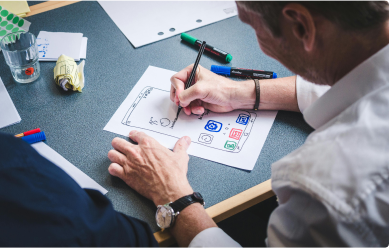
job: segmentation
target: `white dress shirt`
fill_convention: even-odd
[[[279,205],[272,213],[269,221],[267,242],[269,246],[388,246],[389,242],[389,44],[371,57],[355,68],[332,87],[314,85],[298,77],[296,83],[298,104],[307,123],[315,129],[301,147],[272,165],[272,188],[279,200]],[[206,229],[192,240],[193,246],[209,246]],[[218,236],[213,235],[211,245],[216,247],[215,240],[230,240],[231,247],[237,244],[223,232],[219,232]]]

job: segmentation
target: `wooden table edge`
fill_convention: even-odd
[[[234,215],[269,198],[275,195],[271,188],[271,179],[268,180],[253,187],[244,191],[225,200],[206,209],[206,211],[211,218],[217,223]],[[168,230],[162,231],[158,231],[154,233],[154,236],[161,247],[166,247],[171,245],[175,243],[175,239],[171,236]]]
[[[80,1],[81,0],[71,1],[57,1],[49,0],[49,1],[31,6],[28,8],[30,8],[30,12],[26,14],[25,18],[26,17],[32,16],[34,15],[58,8],[72,4]]]

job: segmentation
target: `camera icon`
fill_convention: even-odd
[[[199,142],[207,144],[211,144],[214,136],[210,134],[201,133],[198,140]]]
[[[220,131],[222,127],[222,123],[218,122],[217,121],[209,120],[205,127],[205,130],[212,132],[220,132]]]

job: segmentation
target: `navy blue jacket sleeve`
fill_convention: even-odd
[[[158,246],[156,241],[148,225],[144,222],[115,211],[110,201],[98,191],[88,189],[84,190],[70,177],[61,169],[40,155],[28,144],[21,140],[10,135],[0,134],[0,246]]]

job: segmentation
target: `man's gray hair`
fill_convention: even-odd
[[[344,31],[354,31],[365,30],[380,25],[389,19],[389,5],[387,1],[355,2],[327,2],[315,1],[305,2],[307,1],[299,2],[289,1],[285,2],[269,1],[262,2],[254,1],[244,1],[239,3],[247,9],[255,12],[261,15],[270,30],[275,36],[281,36],[281,31],[279,23],[279,19],[282,13],[282,9],[289,3],[299,3],[308,9],[312,15],[317,14],[321,15],[330,21],[340,26]]]

